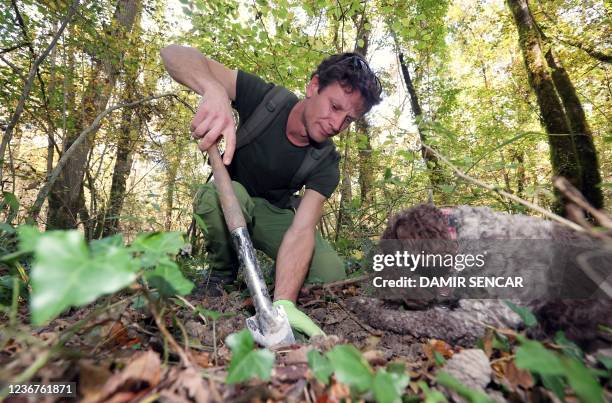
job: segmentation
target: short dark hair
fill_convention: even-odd
[[[319,82],[319,91],[336,81],[343,87],[349,87],[352,89],[358,89],[365,101],[366,112],[381,102],[381,97],[382,89],[380,81],[370,68],[364,57],[357,53],[347,52],[329,56],[323,60],[312,74],[311,78],[317,75]]]

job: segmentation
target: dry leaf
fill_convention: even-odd
[[[83,396],[83,401],[95,401],[99,399],[103,386],[112,375],[111,371],[105,366],[99,364],[95,364],[89,360],[82,360],[78,362],[79,372],[79,380],[78,384],[79,394]]]
[[[515,388],[519,386],[525,389],[528,389],[534,386],[534,381],[532,376],[528,370],[524,369],[520,369],[516,367],[514,361],[506,362],[505,371],[505,377],[510,384]]]
[[[131,400],[136,398],[136,396],[143,395],[158,384],[160,380],[161,364],[159,357],[154,351],[149,351],[136,355],[134,360],[127,365],[123,371],[114,375],[105,383],[98,401],[105,401],[122,402]]]

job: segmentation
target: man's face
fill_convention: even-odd
[[[314,76],[308,85],[306,91],[307,98],[305,101],[305,105],[303,118],[307,133],[311,140],[320,143],[344,130],[353,121],[358,119],[365,113],[364,100],[359,90],[344,89],[338,82],[334,82],[326,86],[323,90],[319,91],[319,83],[318,76]]]

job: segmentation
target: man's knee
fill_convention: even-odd
[[[222,213],[218,193],[212,181],[199,187],[194,202],[194,213],[201,215],[209,214],[213,212],[220,214]],[[252,209],[252,201],[246,189],[239,182],[232,181],[234,192],[243,211]]]
[[[326,245],[320,248],[315,249],[309,273],[307,279],[307,283],[327,283],[342,280],[346,278],[346,274],[344,262],[325,240]]]

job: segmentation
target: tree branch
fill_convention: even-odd
[[[508,199],[525,206],[559,223],[579,232],[585,232],[585,229],[581,226],[573,222],[551,212],[537,205],[509,193],[486,184],[476,179],[471,177],[460,170],[446,158],[435,150],[422,142],[422,146],[430,152],[437,156],[438,159],[449,166],[456,176],[478,186],[498,194]]]
[[[78,146],[86,139],[88,134],[96,130],[100,127],[102,119],[115,110],[126,107],[132,107],[152,100],[176,95],[173,93],[165,93],[160,95],[155,95],[144,98],[140,100],[113,106],[100,113],[94,120],[92,124],[81,132],[77,138],[64,153],[49,176],[46,183],[40,190],[29,214],[30,219],[36,220],[44,202],[52,186],[70,157],[74,154]]]
[[[38,66],[40,65],[56,44],[67,25],[76,12],[79,4],[79,0],[74,0],[63,21],[60,27],[47,47],[34,62],[31,68],[26,82],[16,108],[2,138],[2,142],[0,144],[0,186],[2,186],[4,159],[7,146],[12,137],[13,131],[23,111],[25,103],[28,97],[38,70]]]

